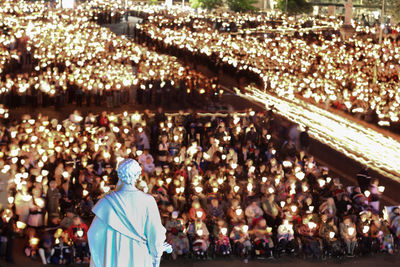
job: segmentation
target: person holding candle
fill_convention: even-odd
[[[294,233],[293,224],[288,221],[290,220],[284,218],[282,224],[278,227],[277,231],[278,251],[281,253],[285,253],[285,252],[289,253],[293,253],[295,250],[296,246],[294,237]]]
[[[337,226],[336,226],[334,218],[329,218],[326,223],[323,223],[320,228],[319,232],[319,236],[323,239],[324,244],[328,251],[331,256],[338,257],[342,255],[343,255],[341,246],[341,242],[339,239],[339,232]]]
[[[61,265],[69,264],[72,262],[73,250],[67,241],[68,234],[66,232],[62,232],[61,234],[56,233],[55,236],[54,243],[51,249],[50,256],[50,261],[52,264]]]
[[[340,224],[340,234],[342,238],[346,244],[347,248],[347,255],[350,257],[354,257],[354,251],[357,244],[357,237],[356,226],[353,221],[352,221],[350,216],[346,216]]]
[[[167,231],[170,235],[169,241],[172,245],[173,246],[173,250],[172,257],[175,258],[179,255],[183,255],[188,253],[189,251],[189,242],[185,232],[186,229],[185,229],[182,218],[178,218],[179,212],[177,211],[173,211],[171,215],[171,218],[167,218],[165,225]]]
[[[318,236],[318,224],[313,221],[310,219],[311,215],[305,215],[302,220],[302,222],[298,227],[297,229],[299,236],[305,255],[311,255],[315,258],[320,258],[322,254],[322,242],[320,238]]]
[[[273,255],[274,243],[272,239],[272,228],[268,226],[266,220],[262,218],[261,218],[254,227],[254,228],[250,230],[250,235],[251,233],[254,243],[255,243],[256,255],[264,255],[268,258],[273,258]]]
[[[67,231],[68,233],[69,238],[73,241],[76,251],[75,258],[75,262],[78,263],[84,262],[85,263],[89,263],[89,258],[88,233],[88,226],[83,222],[79,216],[74,216],[73,221],[73,225],[71,225]]]
[[[375,212],[379,212],[380,201],[380,197],[382,193],[379,189],[379,180],[375,178],[374,180],[373,178],[369,189],[370,195],[369,200],[369,204],[373,209]]]
[[[189,241],[190,242],[194,253],[198,256],[202,258],[206,258],[208,257],[207,252],[210,245],[210,240],[208,228],[204,222],[200,220],[191,223],[188,228],[187,233],[188,233]]]
[[[382,222],[378,215],[375,214],[372,216],[372,220],[370,229],[371,233],[371,237],[379,247],[377,250],[384,251],[388,252],[389,254],[393,254],[393,238],[386,223],[387,222]]]
[[[248,227],[249,226],[242,223],[233,227],[233,228],[230,234],[230,239],[233,243],[233,250],[235,254],[241,257],[245,257],[245,262],[251,253],[252,247],[251,240],[248,231]]]

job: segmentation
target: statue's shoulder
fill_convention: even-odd
[[[149,200],[154,199],[152,195],[144,192],[140,190],[138,190],[137,193],[139,195],[143,198],[147,200]]]

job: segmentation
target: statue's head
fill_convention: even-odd
[[[126,159],[120,163],[117,170],[118,176],[121,181],[126,184],[131,184],[129,185],[135,184],[136,180],[138,180],[142,171],[142,170],[139,164],[136,160],[129,158],[127,159]]]

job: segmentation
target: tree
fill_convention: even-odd
[[[287,1],[287,12],[292,15],[295,14],[307,13],[307,14],[312,12],[314,10],[313,9],[312,5],[304,0],[283,0],[279,0],[278,3],[277,7],[283,11],[285,11],[286,9],[286,1]]]
[[[203,8],[209,10],[215,9],[223,4],[222,0],[190,0],[189,2],[193,8]]]
[[[258,9],[253,5],[259,2],[256,0],[226,0],[227,4],[232,11],[237,12],[243,12],[252,11]]]

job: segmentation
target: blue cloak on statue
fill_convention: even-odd
[[[88,233],[89,244],[91,253],[91,266],[98,267],[149,267],[158,266],[161,257],[163,253],[163,244],[165,240],[165,229],[161,223],[159,211],[154,198],[150,195],[144,193],[133,186],[123,183],[120,189],[105,196],[96,204],[93,210],[96,216],[92,223]]]

